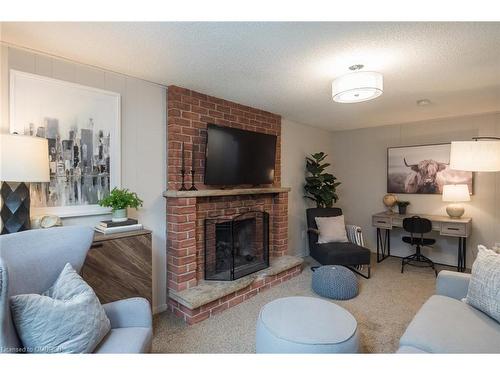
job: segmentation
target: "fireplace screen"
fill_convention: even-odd
[[[218,217],[205,220],[205,280],[234,280],[263,269],[269,267],[269,214],[265,212],[252,211],[237,216],[231,219]]]

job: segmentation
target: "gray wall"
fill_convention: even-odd
[[[493,135],[500,136],[500,114],[497,113],[435,120],[347,131],[334,132],[332,136],[333,162],[333,169],[341,182],[339,206],[343,208],[347,221],[363,226],[367,244],[372,250],[376,249],[375,229],[371,228],[371,214],[385,210],[381,199],[386,192],[386,148],[392,146],[427,144],[449,142],[453,140],[469,140],[476,135]],[[476,255],[478,243],[493,247],[495,242],[500,242],[500,173],[475,173],[474,192],[471,202],[465,203],[466,215],[472,217],[473,233],[468,245],[468,255],[467,262],[469,267]],[[408,209],[410,213],[424,213],[446,215],[445,209],[446,203],[441,201],[441,195],[409,195],[400,195],[400,198],[412,202]],[[434,261],[456,265],[457,239],[440,238],[432,250],[424,250]],[[394,230],[391,240],[393,254],[403,256],[410,254],[410,248],[401,242],[402,231]]]
[[[29,51],[2,45],[0,58],[1,66],[1,103],[0,132],[8,132],[9,128],[8,100],[9,84],[9,69],[19,70],[116,92],[121,94],[122,173],[122,186],[136,192],[144,201],[144,206],[136,212],[132,209],[129,214],[139,219],[145,227],[153,231],[153,308],[157,311],[165,308],[166,298],[166,246],[165,201],[162,195],[166,185],[166,88],[149,82],[108,71]],[[107,216],[87,216],[83,217],[64,219],[64,225],[81,224],[93,225]]]
[[[305,210],[309,207],[314,207],[314,202],[304,199],[305,157],[310,154],[322,151],[327,153],[331,156],[327,159],[332,161],[332,142],[333,136],[331,132],[313,127],[303,125],[284,119],[282,121],[282,186],[291,187],[292,191],[289,193],[288,218],[289,242],[289,253],[295,255],[302,256],[307,255],[307,243]]]

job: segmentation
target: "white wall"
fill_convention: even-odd
[[[0,58],[1,96],[0,132],[9,132],[8,95],[9,90],[8,77],[10,68],[116,92],[121,93],[122,145],[122,186],[136,192],[144,201],[144,206],[136,212],[129,212],[130,216],[135,216],[149,229],[153,230],[153,307],[156,311],[164,308],[166,301],[166,204],[162,194],[166,187],[166,87],[131,77],[38,53],[2,45]],[[103,216],[87,216],[78,218],[68,218],[63,221],[64,226],[77,224],[92,225],[103,219]]]
[[[332,142],[333,136],[331,132],[316,128],[299,124],[286,119],[282,119],[282,186],[293,188],[289,194],[288,205],[289,254],[293,255],[304,256],[308,254],[308,247],[307,243],[305,210],[309,207],[315,207],[314,202],[305,199],[303,190],[305,174],[305,157],[310,154],[322,151],[330,155],[327,160],[332,160]]]
[[[457,140],[470,140],[472,136],[485,135],[493,135],[500,136],[500,113],[497,113],[426,121],[347,131],[334,132],[331,137],[333,153],[333,169],[342,184],[339,188],[340,201],[339,206],[343,209],[348,221],[362,226],[367,244],[372,250],[376,250],[376,231],[371,225],[371,214],[385,210],[381,200],[386,191],[386,148],[392,146],[396,146],[441,143]],[[465,215],[472,217],[473,228],[472,236],[468,242],[467,264],[470,266],[475,257],[478,243],[491,246],[500,241],[500,173],[475,173],[474,192],[471,202],[465,204],[466,211]],[[441,202],[441,195],[419,195],[407,194],[399,197],[412,203],[407,209],[411,213],[424,213],[446,215],[445,208],[447,203]],[[456,265],[457,249],[457,239],[435,237],[439,240],[432,251],[424,250],[435,262]],[[391,239],[392,254],[404,256],[411,254],[409,247],[401,242],[402,231],[394,230]],[[286,161],[287,153],[281,158]]]

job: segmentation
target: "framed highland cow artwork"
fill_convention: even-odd
[[[454,170],[449,167],[451,143],[445,143],[443,144],[436,144],[398,147],[391,147],[387,149],[387,193],[410,194],[442,194],[443,186],[449,184],[467,184],[472,195],[473,190],[473,173],[468,171],[462,171]]]

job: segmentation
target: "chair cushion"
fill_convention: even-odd
[[[414,237],[412,238],[408,236],[404,236],[403,238],[402,236],[402,241],[409,244],[413,245],[417,245],[418,244],[422,246],[426,246],[434,244],[437,241],[434,239],[426,238]]]
[[[315,219],[319,232],[319,237],[317,243],[321,244],[333,242],[348,242],[347,233],[346,233],[344,216],[342,214],[338,216],[326,217],[316,217]]]
[[[400,341],[400,346],[411,346],[430,353],[500,353],[500,325],[485,314],[471,306],[461,301],[446,296],[434,295],[423,305],[406,330]]]
[[[500,323],[500,255],[479,244],[477,258],[473,264],[466,302],[480,310]]]
[[[349,265],[370,264],[370,257],[371,253],[369,249],[363,247],[349,242],[331,242],[333,243],[321,244],[316,244],[310,251],[310,255],[321,264],[326,265]]]
[[[151,350],[152,328],[136,327],[130,327],[128,328],[113,328],[96,349],[94,353],[147,353]]]
[[[38,353],[91,353],[110,329],[110,323],[97,297],[90,286],[84,281],[68,263],[63,270],[51,288],[41,295],[35,294],[24,294],[10,297],[10,301],[13,320],[22,343],[27,352]]]

